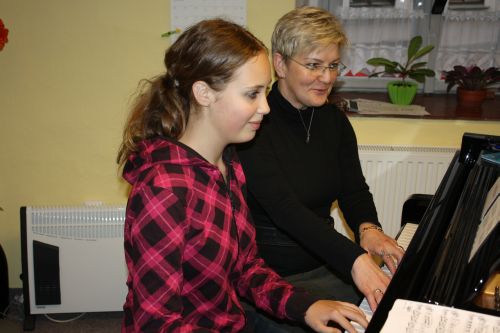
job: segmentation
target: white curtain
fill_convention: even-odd
[[[455,65],[471,66],[476,65],[482,68],[487,68],[493,66],[500,67],[500,7],[495,10],[491,8],[488,10],[470,10],[466,11],[448,10],[444,13],[442,33],[439,45],[438,55],[436,61],[436,70],[439,72],[443,70],[450,70]]]
[[[350,8],[344,6],[337,15],[341,18],[345,30],[351,44],[346,48],[342,58],[349,71],[354,75],[361,71],[367,73],[374,69],[365,63],[367,59],[374,57],[383,57],[400,62],[406,61],[408,41],[417,34],[425,16],[423,11],[404,8]]]

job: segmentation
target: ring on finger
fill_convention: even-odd
[[[397,245],[397,247],[401,249],[403,251],[405,251],[404,247],[400,245]]]
[[[383,295],[384,293],[381,289],[377,288],[377,290],[376,288],[374,292],[376,293],[379,293]]]

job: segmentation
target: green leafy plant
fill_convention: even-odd
[[[434,49],[433,45],[422,46],[423,41],[421,36],[416,36],[411,39],[408,47],[407,56],[407,60],[405,64],[390,60],[386,58],[377,57],[367,60],[367,64],[374,66],[384,66],[384,70],[371,74],[370,77],[373,77],[383,73],[388,74],[395,74],[401,78],[401,85],[406,85],[406,79],[409,78],[421,83],[425,82],[425,77],[435,77],[435,72],[429,68],[425,68],[427,62],[415,62],[420,58],[429,53]]]
[[[495,67],[491,67],[485,70],[483,70],[477,66],[472,66],[467,68],[463,66],[454,66],[452,71],[444,71],[445,83],[447,83],[447,92],[449,92],[455,85],[466,90],[483,90],[490,86],[500,82],[500,68]]]

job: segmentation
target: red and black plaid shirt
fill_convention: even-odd
[[[315,300],[306,294],[296,290],[265,265],[262,259],[256,257],[255,232],[249,220],[249,212],[242,192],[245,182],[243,171],[232,149],[228,148],[224,153],[224,159],[228,168],[228,186],[219,170],[190,148],[180,143],[164,139],[142,141],[139,153],[131,156],[124,169],[124,178],[133,185],[128,202],[125,226],[125,244],[126,260],[129,273],[127,283],[129,290],[124,307],[125,317],[122,332],[238,332],[245,327],[245,316],[237,294],[251,300],[260,308],[280,318],[303,320],[305,311]]]

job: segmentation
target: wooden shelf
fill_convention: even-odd
[[[431,119],[463,120],[494,121],[500,121],[500,101],[498,96],[493,96],[493,99],[487,99],[481,107],[470,107],[458,105],[455,93],[448,94],[417,94],[413,104],[424,106],[430,114],[426,116],[374,115],[362,115],[355,113],[347,112],[348,116],[357,117],[381,117],[404,118]],[[340,91],[336,93],[341,97],[347,99],[363,98],[386,102],[389,102],[387,94],[378,92],[344,92]]]

